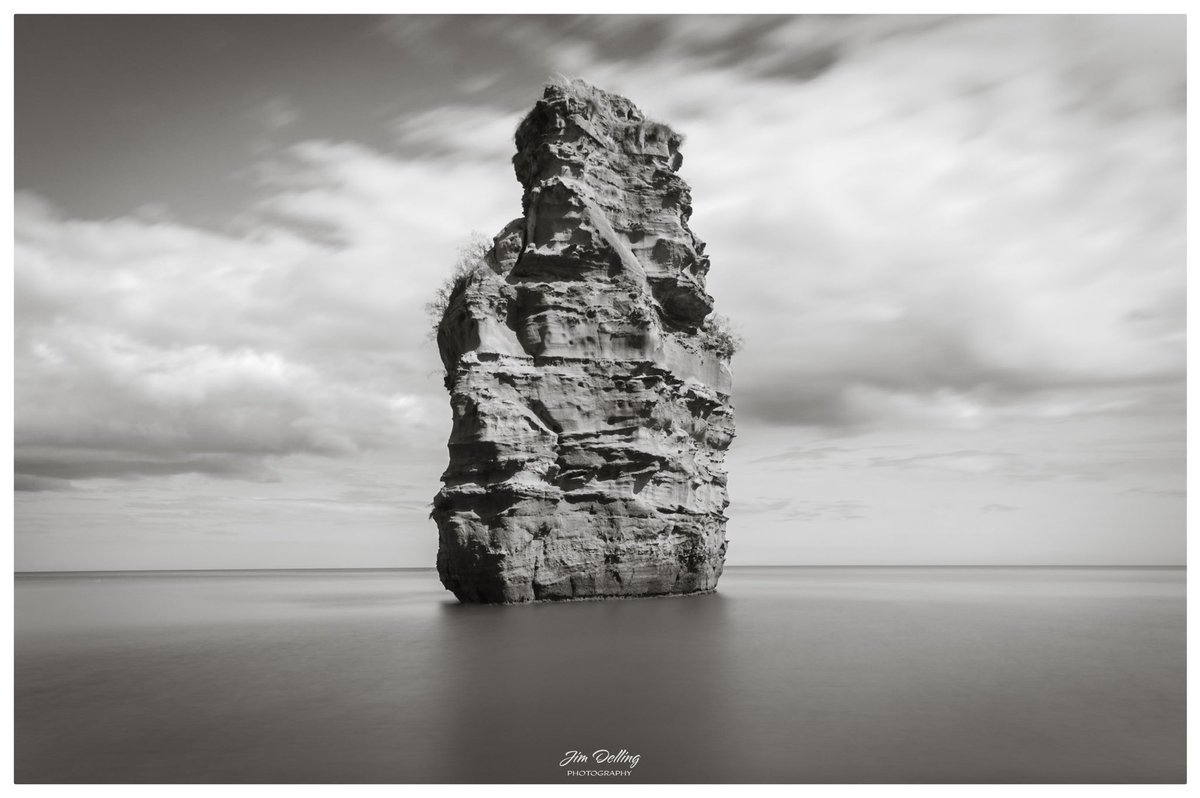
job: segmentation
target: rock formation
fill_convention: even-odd
[[[436,334],[454,414],[448,463],[432,514],[439,528],[438,570],[443,584],[463,602],[503,602],[698,593],[714,590],[723,568],[727,498],[724,454],[734,435],[730,390],[731,339],[712,323],[713,299],[705,292],[705,245],[689,230],[690,190],[679,176],[681,137],[665,125],[647,119],[630,101],[578,81],[552,83],[516,131],[515,173],[524,188],[522,217],[504,227],[475,267],[456,279]]]

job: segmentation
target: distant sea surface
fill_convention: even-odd
[[[15,592],[15,765],[17,782],[913,782],[1185,782],[1185,573],[1184,569],[728,568],[717,594],[693,597],[511,606],[459,606],[431,571],[167,572],[17,575]],[[599,749],[639,756],[627,776],[572,776],[559,764],[570,750],[590,756]]]

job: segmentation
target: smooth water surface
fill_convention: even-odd
[[[1181,569],[729,568],[713,596],[500,607],[458,605],[430,571],[203,572],[19,575],[16,581],[16,780],[20,782],[518,782],[606,780],[572,777],[558,764],[569,750],[624,749],[640,759],[622,782],[1178,782],[1185,781],[1185,572]]]

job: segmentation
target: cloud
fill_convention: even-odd
[[[742,321],[747,345],[734,364],[740,418],[768,424],[837,427],[980,426],[1006,417],[1153,411],[1177,404],[1184,376],[1184,134],[1179,20],[1089,21],[1019,17],[866,23],[798,18],[754,36],[744,58],[697,64],[681,59],[575,63],[581,76],[636,98],[645,111],[675,123],[688,137],[682,174],[692,184],[696,211],[691,223],[714,259],[709,284],[721,310]],[[764,77],[765,65],[810,52],[815,46],[840,53],[818,74]],[[705,22],[686,21],[698,30],[667,41],[703,40]]]
[[[428,157],[477,158],[494,163],[508,163],[514,152],[514,133],[523,115],[488,106],[447,105],[425,111],[404,115],[395,121],[392,128],[399,144],[410,151],[419,152]]]
[[[226,478],[271,479],[276,460],[298,455],[344,457],[371,449],[396,447],[424,434],[443,413],[439,361],[425,337],[423,304],[448,269],[469,222],[498,230],[519,205],[519,191],[489,190],[492,167],[389,157],[359,145],[309,141],[272,156],[259,168],[259,196],[251,212],[236,220],[233,233],[214,233],[171,221],[167,215],[88,220],[65,218],[49,203],[29,193],[18,196],[16,219],[16,465],[21,487],[46,490],[73,480],[199,473]]]
[[[576,16],[402,17],[346,25],[357,52],[335,76],[318,64],[272,80],[255,113],[178,131],[154,158],[109,158],[151,127],[119,127],[87,156],[115,171],[67,169],[59,181],[18,198],[15,355],[17,474],[25,530],[108,526],[126,559],[130,495],[157,495],[176,520],[146,517],[140,534],[234,525],[246,539],[338,528],[325,557],[342,558],[351,521],[376,518],[381,550],[394,551],[394,529],[356,503],[423,516],[450,421],[423,307],[470,229],[494,232],[519,213],[520,187],[511,174],[511,129],[553,71],[578,76],[625,95],[687,135],[682,175],[693,187],[693,226],[714,260],[708,288],[748,341],[733,363],[740,438],[731,451],[731,552],[743,562],[955,561],[965,551],[995,562],[1167,561],[1181,552],[1185,350],[1185,27],[1181,17]],[[166,81],[174,107],[209,108]],[[214,90],[211,99],[245,110],[248,97]],[[280,499],[230,503],[239,490]],[[217,566],[245,556],[220,551]]]
[[[742,422],[849,429],[936,426],[976,430],[1015,417],[1033,419],[1101,414],[1174,412],[1182,395],[1184,368],[1184,36],[1180,18],[1078,17],[807,16],[788,17],[712,16],[488,19],[457,37],[449,26],[416,27],[446,51],[471,45],[485,33],[501,48],[543,42],[534,57],[548,70],[573,74],[634,98],[644,110],[688,134],[683,175],[692,184],[696,210],[692,223],[714,259],[709,284],[721,310],[742,321],[747,344],[734,366]],[[470,113],[455,107],[411,121],[419,140],[461,137]],[[485,130],[496,112],[475,120]]]
[[[30,492],[53,491],[70,490],[73,485],[67,480],[59,478],[37,476],[26,473],[16,473],[14,480],[14,489],[19,492]]]
[[[1092,440],[1075,442],[1065,446],[1060,442],[1053,444],[1046,441],[1020,449],[961,449],[949,451],[930,451],[907,455],[865,457],[859,467],[933,475],[941,479],[971,479],[998,484],[1046,482],[1073,483],[1117,480],[1132,472],[1163,473],[1173,470],[1179,454],[1170,448],[1146,443],[1138,445],[1108,445]]]
[[[545,68],[577,69],[602,86],[630,94],[651,114],[678,122],[689,138],[683,175],[695,186],[694,226],[713,254],[712,289],[722,309],[741,321],[748,343],[735,365],[742,421],[846,428],[911,424],[975,428],[1007,418],[1151,411],[1176,404],[1183,373],[1182,115],[1178,103],[1178,24],[1132,23],[901,17],[481,19],[461,29],[444,18],[405,18],[384,24],[396,41],[448,53],[489,40],[504,49],[543,36]],[[476,101],[408,111],[392,122],[401,158],[348,142],[304,141],[258,164],[258,197],[235,237],[210,235],[155,216],[94,222],[32,220],[27,197],[22,232],[41,230],[38,245],[60,239],[55,223],[71,232],[48,252],[22,251],[20,314],[60,311],[66,319],[173,346],[199,360],[202,344],[223,352],[275,353],[287,367],[310,368],[309,380],[378,381],[371,373],[423,360],[407,342],[423,325],[416,295],[431,291],[465,229],[498,229],[517,210],[518,188],[510,173],[511,132],[520,112]],[[264,121],[291,124],[295,110],[280,96],[262,106]],[[795,74],[780,65],[823,57],[836,52],[817,73]],[[654,46],[628,48],[628,37],[642,28],[655,30]],[[46,269],[31,264],[42,256],[58,259]],[[110,336],[94,350],[125,346]],[[275,340],[290,326],[295,345]],[[351,345],[365,357],[338,358]]]
[[[810,446],[808,447],[795,447],[770,455],[757,458],[750,462],[754,464],[773,463],[791,463],[818,460],[824,460],[833,455],[848,453],[850,450],[841,447],[831,446]]]
[[[773,514],[785,509],[792,503],[793,499],[789,498],[780,498],[760,497],[753,500],[734,500],[732,511],[740,515]]]
[[[275,96],[257,105],[250,110],[249,115],[253,121],[271,133],[281,131],[293,126],[301,117],[300,111],[289,98],[281,96]]]
[[[865,518],[864,510],[869,506],[865,503],[855,500],[822,501],[810,500],[799,500],[790,504],[788,510],[782,514],[782,519],[786,521],[812,521],[820,519],[839,521],[859,520]]]
[[[1188,492],[1184,489],[1156,489],[1140,487],[1126,490],[1125,493],[1143,494],[1168,498],[1186,498]]]
[[[129,479],[196,474],[220,478],[233,478],[261,482],[278,481],[276,473],[260,460],[245,456],[253,452],[245,448],[236,455],[199,455],[182,452],[164,452],[159,456],[143,456],[113,448],[68,450],[58,447],[26,447],[15,460],[17,490],[32,491],[72,489],[74,485],[73,480],[102,479]]]

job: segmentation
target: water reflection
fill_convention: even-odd
[[[428,572],[285,573],[19,578],[16,591],[16,764],[18,781],[165,782],[530,782],[567,780],[558,764],[568,750],[624,749],[641,757],[630,782],[1010,782],[1183,781],[1185,773],[1185,574],[1182,570],[730,569],[718,594],[699,597],[504,607],[458,606]]]
[[[727,713],[723,688],[729,664],[724,653],[728,599],[719,594],[694,597],[539,605],[515,608],[443,605],[437,630],[448,682],[458,690],[452,706],[455,719],[440,749],[446,771],[456,767],[464,780],[531,782],[562,779],[566,769],[558,767],[567,751],[625,750],[641,757],[636,768],[638,782],[679,776],[681,763],[692,763],[692,775],[700,781],[715,776],[712,769],[723,756],[719,719]]]

